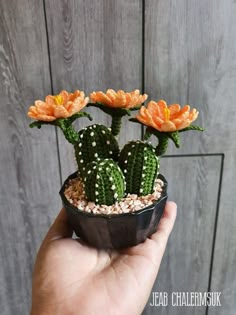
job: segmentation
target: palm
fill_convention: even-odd
[[[140,314],[147,300],[156,277],[165,246],[165,242],[160,242],[157,245],[157,238],[162,237],[156,232],[152,238],[137,246],[118,251],[112,250],[97,250],[71,238],[57,238],[43,246],[39,253],[35,269],[34,284],[37,288],[44,288],[42,292],[38,289],[37,296],[42,305],[50,297],[51,302],[56,314],[60,314],[59,310],[63,304],[64,314]],[[162,225],[166,225],[164,220]]]

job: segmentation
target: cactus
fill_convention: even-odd
[[[97,159],[99,160],[88,163],[86,167],[86,175],[83,180],[84,184],[85,193],[89,201],[93,201],[97,204],[111,205],[120,200],[124,196],[125,184],[124,176],[121,170],[118,165],[114,160],[110,159]]]
[[[154,182],[158,174],[159,166],[159,158],[156,156],[154,147],[147,143],[140,141],[132,141],[125,145],[120,154],[119,161],[119,165],[123,172],[125,177],[126,183],[126,193],[136,194],[141,195],[146,195],[152,193],[153,191]]]
[[[159,158],[164,155],[168,147],[168,140],[172,140],[178,149],[180,145],[180,133],[190,130],[204,131],[201,127],[190,124],[198,118],[198,111],[194,108],[190,111],[190,106],[186,105],[182,108],[177,104],[168,105],[164,100],[150,101],[146,107],[141,105],[147,98],[146,94],[141,95],[138,89],[131,92],[126,92],[119,90],[108,89],[105,93],[101,91],[92,92],[90,96],[92,103],[88,103],[89,99],[82,91],[76,90],[73,94],[63,90],[57,95],[48,95],[44,101],[35,101],[35,105],[29,107],[28,116],[36,120],[29,126],[39,128],[43,125],[53,125],[61,129],[67,141],[74,146],[75,156],[78,166],[78,174],[84,185],[87,200],[100,204],[110,205],[119,200],[127,193],[143,196],[153,193],[155,181],[159,171]],[[125,145],[120,153],[119,146],[115,136],[119,134],[121,126],[122,117],[129,115],[135,109],[140,109],[135,118],[129,120],[147,126],[143,141],[132,141]],[[112,117],[112,123],[110,129],[100,124],[95,124],[78,131],[74,129],[73,123],[77,118],[86,117],[92,121],[92,117],[88,113],[80,111],[87,105],[96,107]],[[146,142],[153,134],[159,140],[156,148]]]
[[[74,145],[75,151],[75,155],[78,166],[79,173],[83,177],[85,173],[85,168],[88,163],[100,158],[100,159],[111,158],[115,161],[119,160],[118,159],[119,151],[119,146],[115,138],[109,129],[102,125],[95,124],[82,129],[78,134],[78,138],[79,138],[78,142]]]

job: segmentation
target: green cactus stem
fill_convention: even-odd
[[[77,118],[86,117],[90,120],[92,120],[92,117],[88,114],[84,112],[79,112],[70,117],[66,118],[59,118],[51,122],[40,121],[36,121],[30,124],[30,128],[32,128],[36,127],[40,129],[42,125],[53,125],[59,127],[62,131],[64,135],[68,142],[74,144],[79,140],[78,133],[74,128],[72,125],[72,124]]]
[[[146,132],[144,138],[146,141],[152,134],[155,135],[158,139],[158,144],[155,151],[158,156],[161,156],[165,154],[167,150],[168,146],[168,139],[171,139],[174,143],[177,149],[178,148],[180,147],[180,133],[183,132],[191,130],[200,131],[204,131],[204,129],[203,128],[196,125],[191,125],[181,130],[172,132],[161,132],[153,128],[149,127],[146,130]]]
[[[142,141],[132,141],[125,145],[120,154],[119,161],[119,165],[123,172],[125,176],[126,184],[126,193],[136,194],[140,195],[144,195],[151,194],[153,191],[154,183],[159,171],[159,158],[156,156],[154,147],[151,145]]]
[[[73,125],[68,123],[67,121],[63,120],[58,120],[56,126],[58,126],[62,131],[66,139],[69,143],[74,144],[79,140],[78,132],[74,129]]]
[[[130,116],[131,115],[131,111],[139,109],[142,106],[140,105],[139,105],[135,107],[127,109],[128,108],[115,108],[109,107],[98,102],[99,103],[90,103],[86,106],[91,106],[96,107],[100,109],[104,112],[112,117],[111,131],[114,136],[116,136],[119,134],[121,127],[122,121],[122,117],[126,116],[126,115]]]
[[[122,117],[120,116],[113,116],[112,118],[111,131],[114,136],[117,136],[119,134],[121,127],[122,121]]]
[[[164,135],[160,136],[162,137],[158,137],[158,144],[155,149],[155,152],[157,156],[162,156],[166,153],[168,146],[168,137]]]
[[[153,128],[149,127],[146,130],[144,137],[145,140],[147,140],[152,136],[150,135],[155,135],[158,139],[158,144],[156,147],[155,151],[157,156],[162,156],[166,153],[168,146],[168,140],[170,139],[174,142],[176,147],[179,148],[180,144],[180,139],[178,131],[174,132],[161,132]]]
[[[119,167],[116,162],[111,159],[101,159],[89,163],[86,167],[86,173],[87,175],[83,178],[85,193],[88,200],[100,205],[111,205],[118,201],[124,197],[125,183],[124,175]]]
[[[100,159],[111,158],[116,161],[118,160],[119,150],[119,146],[117,141],[109,129],[102,125],[98,124],[95,124],[82,129],[78,134],[78,142],[74,145],[75,151],[75,155],[78,166],[79,173],[83,177],[85,173],[85,168],[88,163],[100,158]]]
[[[158,144],[156,148],[156,152],[157,156],[161,156],[165,154],[167,150],[168,146],[168,139],[171,139],[174,143],[177,148],[181,147],[180,146],[180,137],[179,133],[191,130],[196,131],[203,131],[205,130],[201,127],[196,125],[189,125],[189,126],[183,129],[177,131],[169,132],[162,132],[155,129],[151,127],[147,127],[146,130],[144,137],[144,140],[148,140],[151,136],[151,135],[155,135],[158,139]],[[140,124],[140,121],[136,118],[132,118],[128,120]]]

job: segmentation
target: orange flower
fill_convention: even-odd
[[[186,105],[181,109],[180,104],[173,104],[168,106],[164,100],[157,101],[159,102],[151,101],[148,103],[147,108],[142,106],[139,113],[136,117],[140,122],[146,125],[154,128],[161,132],[171,132],[183,129],[189,126],[193,121],[197,119],[198,115],[198,111],[194,108],[190,111],[190,106]]]
[[[147,99],[148,95],[146,94],[140,95],[140,91],[137,89],[131,92],[127,93],[122,90],[118,90],[116,93],[113,89],[108,89],[106,93],[102,92],[103,91],[92,92],[90,95],[91,100],[96,103],[101,103],[109,107],[116,108],[124,108],[129,109],[137,106],[141,104]]]
[[[69,93],[63,89],[59,94],[54,96],[50,95],[46,96],[45,101],[36,100],[34,106],[30,106],[28,113],[29,117],[37,120],[49,122],[56,120],[58,118],[65,118],[69,117],[78,112],[87,105],[89,99],[87,96],[85,99],[85,95],[83,91],[76,90],[74,93]]]

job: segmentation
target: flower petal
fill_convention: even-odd
[[[100,91],[96,92],[92,92],[90,95],[91,100],[94,102],[100,102],[105,105],[110,107],[119,108],[132,108],[137,106],[141,104],[146,100],[148,96],[146,94],[142,95],[140,95],[140,91],[137,89],[131,92],[127,92],[127,93],[122,90],[118,90],[116,93],[113,89],[108,89],[106,93],[106,94]]]
[[[70,116],[68,112],[64,106],[55,106],[54,109],[54,114],[55,118],[66,118]]]
[[[189,105],[185,105],[184,107],[180,109],[180,111],[172,115],[174,116],[172,116],[173,118],[186,117],[186,114],[184,113],[189,113],[190,109],[190,106]]]
[[[170,121],[167,121],[163,123],[161,127],[161,131],[168,132],[176,131],[176,127],[174,123]]]
[[[91,97],[92,101],[97,102],[99,102],[105,105],[110,105],[111,107],[112,103],[110,99],[109,98],[109,97],[106,96],[103,92],[99,91],[100,92],[94,92],[90,95],[90,99]]]
[[[178,127],[178,131],[179,130],[183,129],[187,127],[191,124],[191,121],[188,119],[183,121],[182,122]]]
[[[161,100],[157,102],[157,106],[158,114],[159,117],[164,120],[165,118],[165,111],[167,107],[167,105],[165,101],[163,100]]]
[[[170,112],[170,118],[171,120],[173,116],[178,113],[181,109],[181,108],[179,104],[173,104],[169,106],[168,107],[168,108]]]
[[[51,106],[53,105],[57,105],[56,104],[55,98],[51,95],[48,95],[47,97],[46,95],[45,102]]]
[[[121,93],[124,91],[118,91],[117,94],[116,98],[113,102],[112,100],[112,106],[115,107],[120,108],[125,107],[126,103],[126,98],[124,93]]]
[[[62,98],[63,99],[63,103],[64,105],[68,102],[69,96],[68,92],[64,90],[62,90],[59,94]],[[72,92],[71,94],[73,95]]]
[[[112,89],[108,89],[106,93],[108,97],[111,101],[112,102],[116,99],[117,93]]]
[[[42,114],[53,115],[53,110],[51,105],[47,104],[47,103],[40,100],[36,100],[38,101],[35,101],[35,106],[37,110],[37,112]]]

